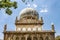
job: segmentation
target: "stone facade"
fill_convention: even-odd
[[[14,32],[5,32],[4,35],[4,40],[55,40],[54,32],[49,31],[51,32],[18,32],[12,31]]]
[[[19,15],[19,21],[16,17],[15,26],[16,24],[16,30],[14,31],[6,31],[7,27],[7,25],[5,25],[4,30],[3,34],[4,32],[4,40],[55,40],[55,35],[54,24],[52,24],[52,30],[42,30],[42,29],[44,22],[43,24],[43,20],[42,16],[39,20],[39,16],[37,11],[31,8],[26,8],[21,11],[21,15]]]

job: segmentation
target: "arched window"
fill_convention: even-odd
[[[22,31],[26,31],[26,28],[22,28]]]
[[[31,37],[28,37],[27,40],[31,40]]]
[[[30,26],[27,30],[30,31],[31,31],[31,30]]]
[[[33,40],[38,40],[37,37],[33,37]]]
[[[19,37],[16,37],[16,40],[19,40]]]
[[[46,36],[45,40],[49,40],[48,36],[47,38]]]
[[[25,37],[21,37],[21,40],[25,40]]]
[[[9,36],[8,39],[9,40],[11,40]]]
[[[39,40],[43,40],[42,36],[41,38],[40,36]]]
[[[36,28],[33,28],[33,31],[36,31]]]

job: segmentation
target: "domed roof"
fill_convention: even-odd
[[[34,16],[38,17],[38,13],[35,9],[31,8],[26,8],[21,11],[19,16],[21,17],[19,18],[22,18],[29,15],[30,16]]]

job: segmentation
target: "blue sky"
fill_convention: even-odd
[[[15,30],[15,23],[14,25],[16,16],[19,16],[20,11],[25,8],[28,7],[29,7],[33,8],[37,10],[39,14],[39,18],[40,17],[42,16],[44,21],[43,30],[51,30],[51,23],[53,22],[55,26],[55,31],[56,31],[55,35],[58,36],[56,35],[60,35],[60,0],[34,0],[34,2],[31,2],[32,1],[30,0],[29,0],[30,2],[27,4],[29,5],[25,5],[21,0],[15,0],[16,1],[18,2],[18,8],[17,9],[11,8],[12,12],[13,11],[12,15],[8,15],[5,13],[5,9],[1,9],[0,12],[0,38],[3,39],[3,33],[2,33],[4,29],[4,24],[7,24],[7,28],[8,32],[10,29],[10,31]],[[11,0],[11,1],[15,1],[13,0]]]

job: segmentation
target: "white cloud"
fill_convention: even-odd
[[[38,6],[36,4],[32,4],[28,3],[27,5],[28,7],[32,7],[36,8]]]
[[[48,12],[48,10],[47,9],[44,9],[40,10],[40,12]]]
[[[51,24],[52,25],[54,25],[53,21]]]
[[[38,6],[35,4],[32,5],[36,8]]]
[[[28,4],[26,5],[29,7],[32,5]]]

